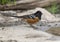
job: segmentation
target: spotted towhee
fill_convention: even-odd
[[[21,18],[26,21],[26,22],[32,26],[32,24],[34,24],[40,21],[38,20],[41,20],[42,12],[41,11],[37,11],[37,12],[29,15],[19,16],[14,16],[6,14],[8,16],[12,17]],[[4,13],[3,15],[5,16]]]
[[[21,18],[27,22],[27,23],[31,25],[36,23],[40,21],[38,20],[41,20],[42,12],[41,11],[37,11],[36,13],[28,15],[20,16],[13,16],[11,17]]]

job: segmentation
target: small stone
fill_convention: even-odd
[[[40,26],[42,26],[41,24]]]
[[[4,28],[1,29],[4,30]]]

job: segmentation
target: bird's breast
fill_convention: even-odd
[[[38,22],[39,20],[39,18],[37,17],[33,18],[35,19],[29,18],[30,19],[25,19],[27,23],[32,24],[34,24]]]

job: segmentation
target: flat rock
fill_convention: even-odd
[[[60,27],[53,27],[47,30],[47,32],[48,32],[55,35],[60,36]]]
[[[14,26],[10,27],[0,27],[0,40],[4,41],[5,39],[5,41],[8,40],[6,41],[10,40],[15,41],[13,40],[24,42],[30,42],[34,41],[34,42],[46,40],[51,38],[53,35],[50,34],[42,31],[39,31],[35,30],[28,26],[22,25],[18,26]]]

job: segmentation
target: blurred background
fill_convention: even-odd
[[[0,10],[10,10],[8,9],[13,10],[19,10],[17,9],[23,10],[32,9],[38,7],[46,8],[47,10],[53,14],[59,14],[60,12],[60,0],[0,0],[0,7],[1,5]],[[10,7],[9,8],[9,6],[10,6]]]

